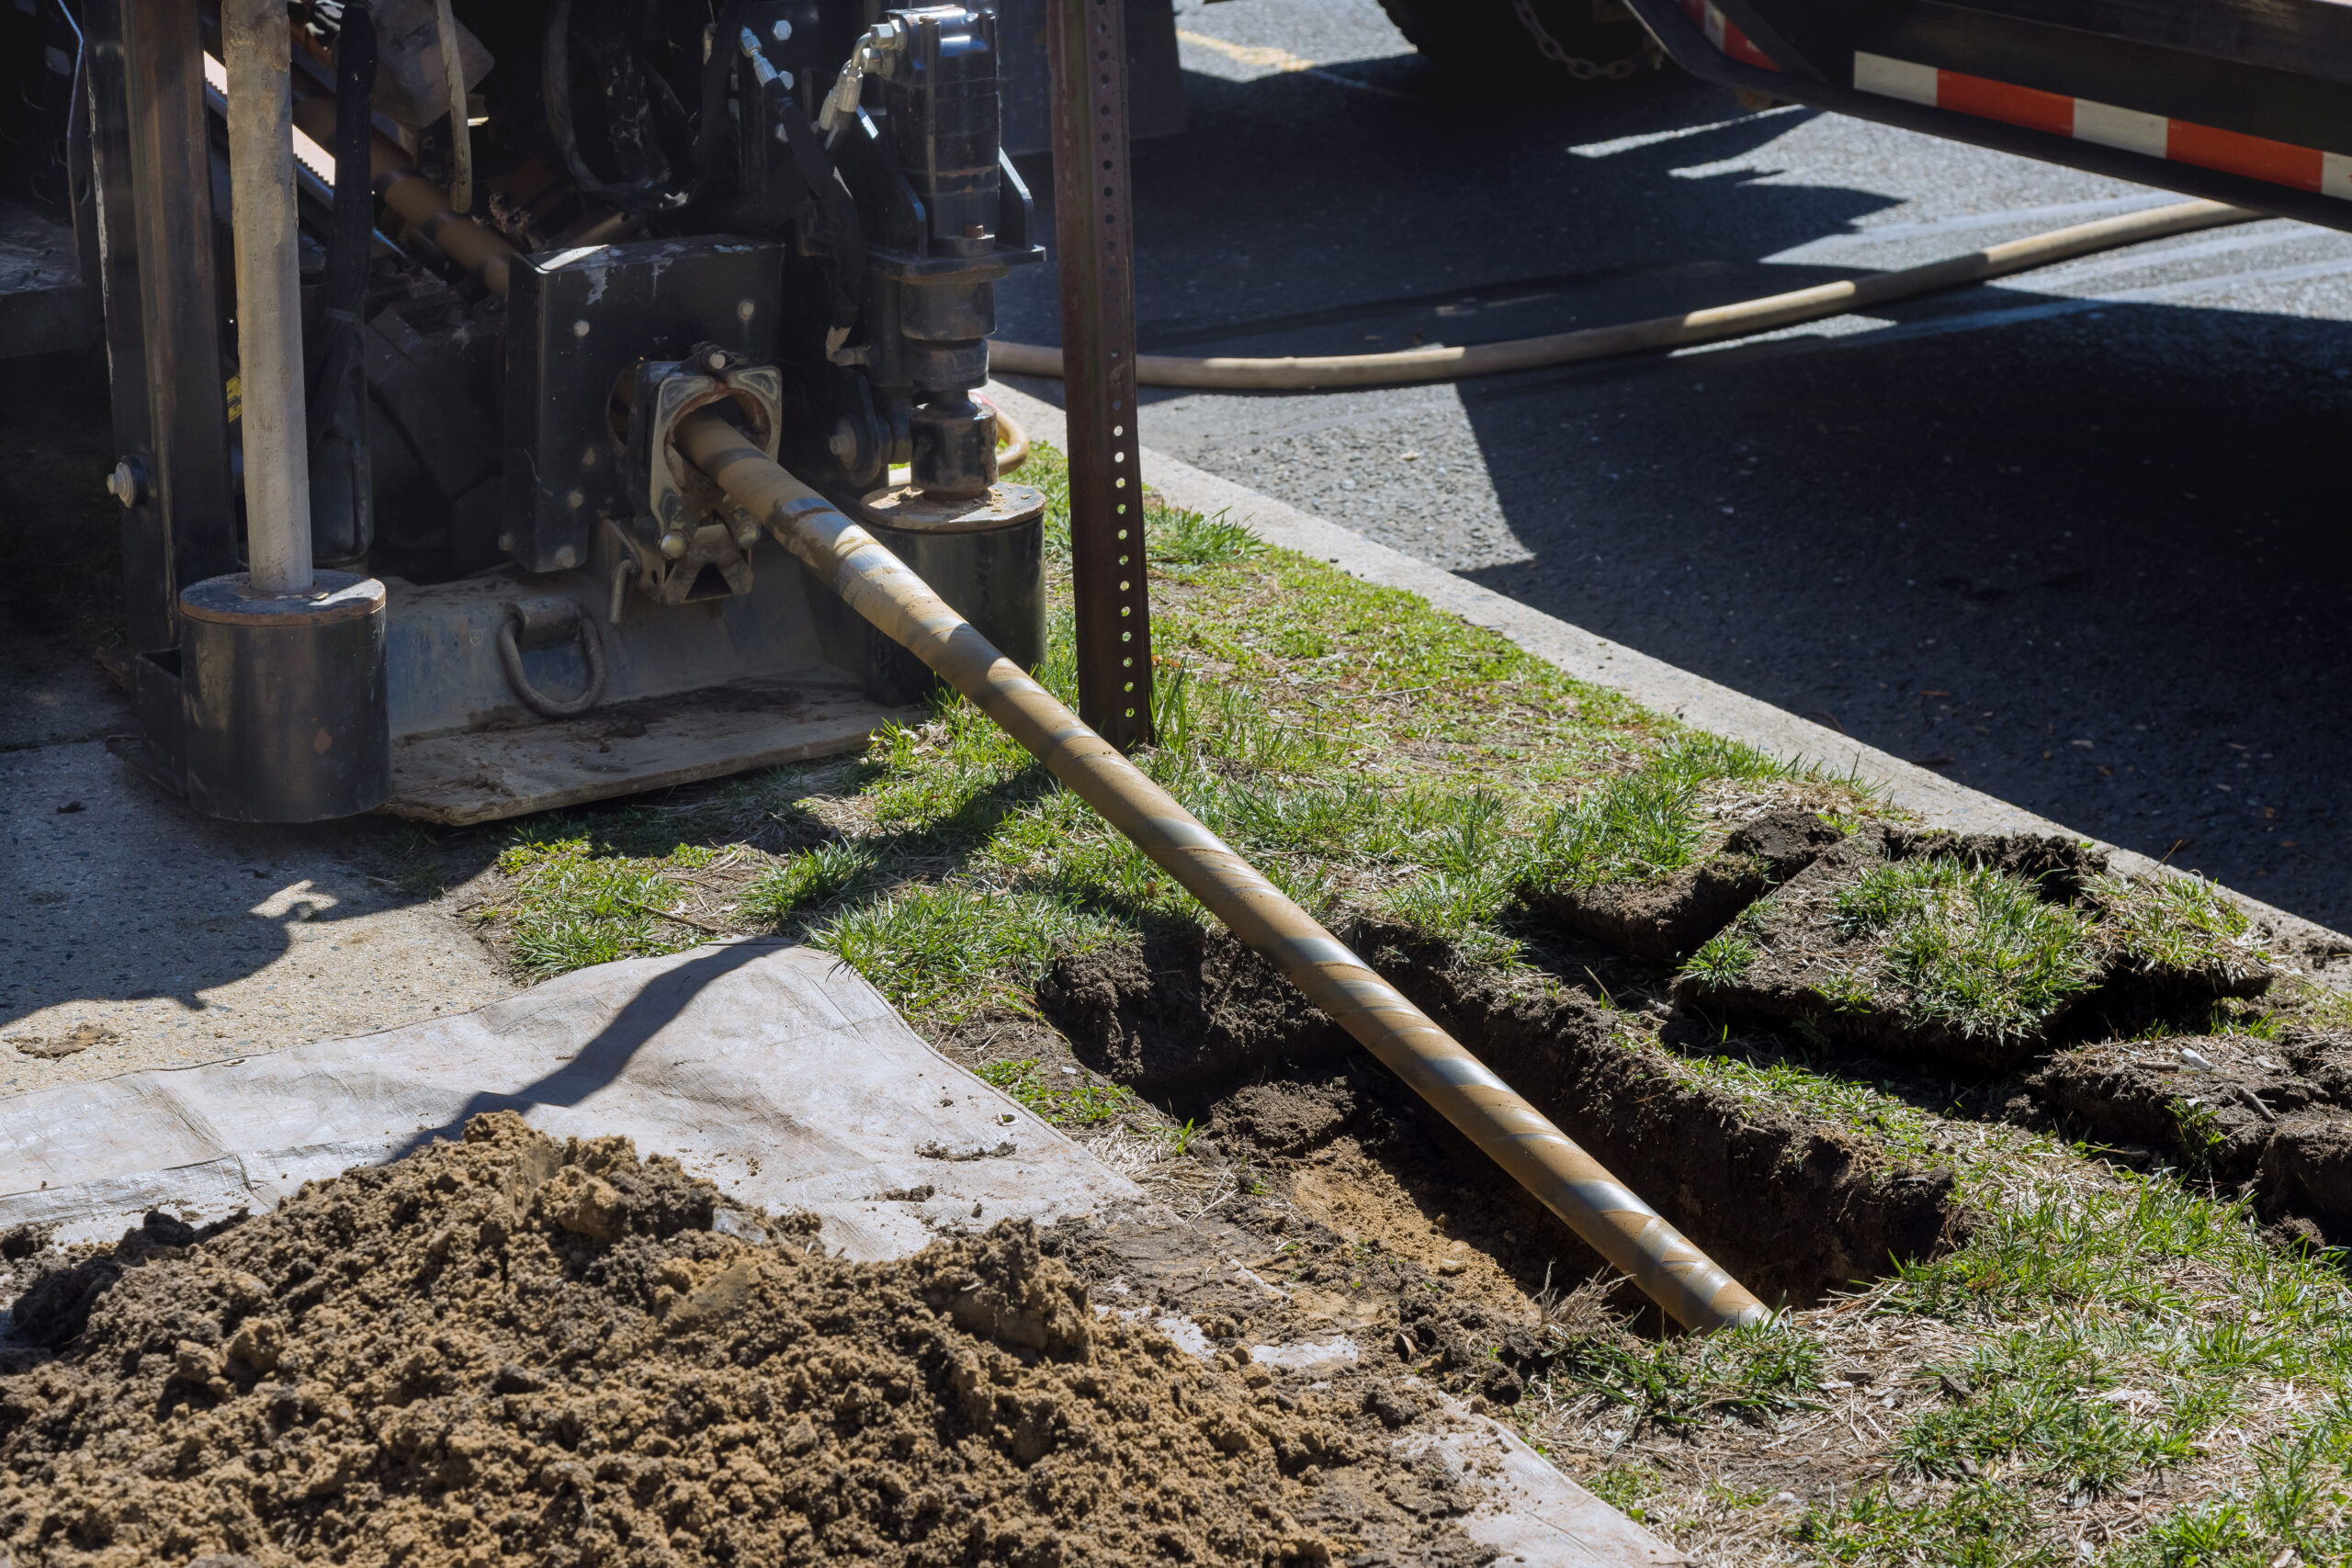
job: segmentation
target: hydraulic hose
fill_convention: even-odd
[[[678,449],[861,615],[963,693],[1325,1011],[1679,1323],[1696,1329],[1758,1322],[1770,1315],[1759,1302],[1543,1115],[984,637],[865,529],[752,446],[742,433],[714,412],[691,414],[677,426]]]
[[[1016,471],[1032,455],[1032,444],[1024,427],[1000,407],[994,411],[1001,441],[997,453],[999,477],[1003,477]]]
[[[1487,344],[1426,347],[1385,353],[1313,357],[1182,357],[1138,354],[1135,362],[1138,384],[1158,387],[1244,390],[1385,387],[1527,370],[1742,337],[2024,271],[2105,250],[2260,218],[2259,213],[2217,202],[2194,200],[2080,224],[1910,268],[1836,282],[1669,317]],[[1051,346],[994,341],[989,349],[990,372],[1056,378],[1063,374],[1061,350]]]

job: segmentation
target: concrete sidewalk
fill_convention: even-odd
[[[0,752],[0,1097],[149,1068],[183,1066],[469,1010],[516,989],[442,898],[407,897],[356,864],[349,825],[290,829],[225,824],[204,818],[145,782],[96,740],[74,740]]]

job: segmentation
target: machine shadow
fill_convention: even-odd
[[[1522,602],[2075,828],[2186,867],[2328,925],[2352,919],[2331,846],[2352,797],[2336,734],[2352,682],[2352,654],[2335,629],[2352,578],[2335,454],[2351,404],[2352,323],[2186,306],[2062,300],[2003,287],[1905,308],[1909,325],[1465,383],[1459,396],[1521,560],[1464,573]],[[2052,313],[1973,332],[1959,317],[2040,303]]]
[[[461,1137],[465,1124],[477,1116],[502,1110],[524,1111],[541,1105],[575,1106],[616,1080],[639,1051],[680,1016],[704,988],[786,943],[768,938],[726,942],[662,972],[639,990],[580,1051],[560,1069],[511,1093],[476,1093],[462,1111],[437,1126],[422,1128],[386,1157],[388,1164],[436,1141]]]
[[[1428,490],[1380,470],[1378,424],[1430,415],[1457,398],[1499,503],[1498,547],[1465,575],[1582,626],[2079,829],[2196,869],[2324,923],[2352,920],[2327,848],[2352,797],[2338,726],[2352,657],[2330,633],[2351,570],[2330,472],[2352,396],[2352,327],[2305,314],[2282,284],[2280,313],[2053,299],[2025,279],[1894,307],[1903,331],[1861,330],[1411,390],[1287,396],[1286,430],[1345,429],[1364,461],[1334,518],[1412,551],[1421,528],[1383,525],[1378,492],[1392,480],[1425,511]],[[1404,95],[1382,98],[1294,73],[1241,83],[1193,75],[1189,130],[1135,149],[1138,344],[1143,353],[1334,354],[1507,339],[1657,316],[1853,276],[1853,266],[1765,262],[1896,204],[1870,190],[1795,184],[1730,165],[1813,117],[1801,107],[1743,115],[1717,89],[1670,75],[1544,100],[1464,101],[1385,62],[1354,62]],[[1057,341],[1052,276],[1039,268],[1004,286],[1004,336]],[[1229,439],[1217,395],[1146,390],[1163,415],[1163,441]],[[2023,311],[1966,331],[1958,316]]]

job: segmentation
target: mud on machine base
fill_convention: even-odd
[[[996,481],[981,495],[961,502],[930,496],[912,485],[873,492],[854,510],[875,539],[895,554],[992,643],[1024,669],[1035,671],[1045,658],[1044,496],[1032,487]],[[830,592],[816,590],[809,595],[821,622],[827,654],[858,676],[869,699],[892,706],[919,702],[943,684],[915,656],[871,626]]]
[[[384,802],[391,786],[386,665],[387,598],[379,580],[321,570],[311,592],[296,595],[256,594],[245,574],[211,578],[187,588],[180,596],[180,662],[185,718],[185,782],[189,804],[208,815],[233,820],[288,823],[324,820],[369,811]]]

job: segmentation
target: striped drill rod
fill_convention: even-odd
[[[1752,1295],[1544,1117],[984,637],[867,532],[749,444],[741,431],[712,412],[691,415],[677,426],[678,448],[859,613],[961,691],[1331,1017],[1672,1316],[1692,1329],[1759,1322],[1770,1314]]]

